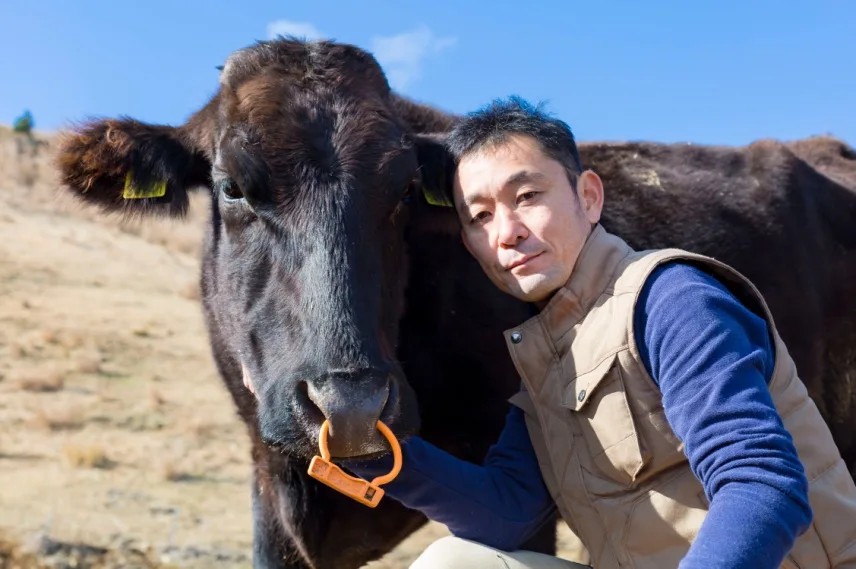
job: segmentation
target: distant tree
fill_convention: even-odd
[[[13,127],[14,132],[26,134],[30,134],[34,125],[34,120],[30,110],[25,110],[23,114],[14,120]]]

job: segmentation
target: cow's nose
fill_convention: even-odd
[[[383,438],[377,430],[376,425],[389,401],[390,393],[390,380],[388,376],[367,376],[360,374],[343,372],[330,374],[318,381],[307,382],[307,396],[330,424],[330,429],[328,441],[331,455],[340,457],[357,456],[373,453],[383,449]]]

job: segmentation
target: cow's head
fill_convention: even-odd
[[[332,43],[281,40],[259,44],[232,54],[221,71],[219,91],[206,106],[180,127],[153,126],[128,119],[98,121],[81,126],[65,136],[58,157],[64,183],[82,199],[128,213],[184,213],[189,188],[204,185],[212,191],[212,220],[204,259],[203,294],[219,363],[233,377],[243,368],[255,392],[260,433],[265,441],[305,456],[315,451],[318,429],[325,418],[331,422],[331,450],[335,456],[359,456],[383,450],[386,446],[374,427],[380,418],[402,437],[418,430],[417,401],[394,357],[407,277],[404,232],[414,208],[429,208],[423,196],[426,182],[419,158],[438,153],[438,142],[412,134],[395,109],[398,104],[374,58],[355,47]]]

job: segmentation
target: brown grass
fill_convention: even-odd
[[[166,459],[160,464],[160,470],[161,478],[166,481],[175,482],[187,481],[196,478],[196,476],[180,466],[176,460]]]
[[[118,222],[118,229],[122,232],[131,235],[136,236],[140,236],[142,232],[142,226],[141,222],[135,219],[123,219]]]
[[[87,354],[79,358],[77,364],[77,371],[88,374],[98,374],[101,370],[101,357],[97,354]]]
[[[201,245],[201,232],[197,227],[189,226],[183,231],[177,231],[170,236],[169,240],[165,245],[169,250],[197,257],[200,255]]]
[[[10,356],[15,359],[21,359],[25,358],[28,354],[27,349],[23,345],[19,343],[15,343],[9,347]]]
[[[179,290],[179,294],[183,297],[189,300],[196,301],[200,300],[201,296],[201,292],[199,287],[199,283],[195,281],[184,284]]]
[[[214,437],[218,429],[218,425],[204,420],[205,419],[197,418],[185,424],[185,432],[198,443],[201,443]]]
[[[154,387],[151,387],[149,391],[149,405],[152,410],[156,410],[163,406],[167,401],[161,391]]]
[[[85,422],[83,410],[77,407],[57,408],[47,409],[43,407],[31,411],[32,414],[26,422],[26,426],[49,431],[72,430],[82,428]]]
[[[81,331],[67,330],[62,334],[60,335],[59,344],[67,350],[73,350],[82,346],[85,340],[85,336]]]
[[[18,379],[17,384],[20,390],[31,392],[41,392],[46,393],[59,391],[64,388],[65,380],[63,374],[56,370],[46,370],[31,370],[22,373]]]
[[[107,457],[105,449],[102,446],[90,444],[89,445],[68,443],[62,448],[62,455],[66,463],[73,468],[93,468],[104,469],[112,467],[114,463]]]
[[[12,541],[4,536],[0,536],[0,567],[9,567],[30,568],[39,569],[45,566],[37,560],[35,555],[28,551],[18,543]]]
[[[55,329],[48,328],[41,330],[40,335],[42,342],[49,344],[56,344],[59,340],[59,332]]]

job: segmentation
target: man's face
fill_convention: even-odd
[[[465,245],[494,284],[504,291],[519,299],[530,302],[546,302],[569,278],[593,224],[599,220],[603,202],[603,189],[599,177],[589,170],[581,174],[574,189],[562,165],[545,154],[536,140],[526,135],[514,135],[501,143],[464,156],[458,165],[454,183],[455,206],[462,224],[462,237]]]

